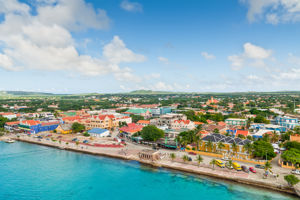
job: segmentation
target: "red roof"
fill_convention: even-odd
[[[2,117],[4,115],[15,115],[15,113],[7,112],[9,113],[1,113]]]
[[[173,122],[178,123],[184,122],[182,123],[186,124],[189,124],[190,122],[190,120],[176,120]]]
[[[121,131],[128,133],[135,133],[142,130],[143,128],[143,126],[142,125],[138,125],[134,123],[129,123],[128,125],[120,128]]]
[[[136,123],[139,124],[150,124],[150,121],[148,120],[140,120]]]
[[[15,121],[11,122],[6,122],[6,125],[12,126],[13,125],[17,125],[21,122],[19,121]]]
[[[43,121],[42,126],[46,126],[60,124],[60,122],[58,121],[54,121],[52,122],[44,122]]]
[[[217,123],[219,124],[218,125],[222,126],[226,126],[226,123],[222,121]]]
[[[249,130],[237,130],[236,132],[236,136],[241,135],[245,136],[246,138],[249,132],[247,131]]]
[[[196,125],[201,125],[205,123],[201,122],[194,121],[195,126]]]
[[[37,125],[40,124],[40,121],[30,120],[25,120],[20,122],[21,124],[25,124],[31,126]]]

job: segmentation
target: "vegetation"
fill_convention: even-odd
[[[216,160],[214,159],[213,158],[210,162],[210,163],[213,167],[214,170],[214,166],[216,165]]]
[[[271,143],[267,142],[263,140],[258,140],[253,143],[253,155],[256,157],[262,158],[267,160],[271,160],[272,158],[276,157],[276,154],[274,153],[274,149]]]
[[[131,114],[130,117],[132,118],[132,122],[135,123],[139,121],[140,120],[144,120],[144,117],[143,116]]]
[[[203,163],[203,157],[201,155],[197,155],[196,159],[198,163],[198,168],[200,165],[202,161]]]
[[[182,158],[183,162],[185,162],[189,161],[189,157],[187,155],[183,155]]]
[[[282,153],[281,158],[283,158],[284,161],[290,162],[295,165],[299,165],[300,163],[300,150],[294,148],[290,148],[292,149],[287,150]]]
[[[284,178],[291,187],[297,184],[298,182],[299,184],[299,179],[294,175],[287,175],[285,176],[284,177]]]
[[[171,153],[170,156],[170,157],[173,162],[176,157],[175,153]]]
[[[85,130],[85,126],[77,122],[76,122],[74,123],[73,123],[71,128],[74,133],[79,132],[81,132]]]
[[[157,128],[157,127],[153,125],[149,125],[144,127],[143,128],[141,132],[141,135],[144,140],[147,141],[156,141],[161,138],[164,137],[164,131],[161,131],[163,130]]]

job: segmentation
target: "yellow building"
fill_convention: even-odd
[[[96,115],[98,116],[93,116],[89,119],[84,122],[84,126],[85,125],[87,129],[98,128],[107,129],[111,129],[115,127],[119,126],[119,122],[115,117],[114,115]]]
[[[57,133],[64,134],[70,134],[72,131],[71,127],[73,126],[70,124],[61,124],[55,129]]]

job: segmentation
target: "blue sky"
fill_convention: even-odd
[[[0,90],[18,90],[52,92],[56,93],[121,92],[142,89],[169,91],[212,92],[262,91],[300,90],[300,2],[296,0],[231,0],[227,1],[213,0],[98,0],[14,0],[8,1],[0,0]]]

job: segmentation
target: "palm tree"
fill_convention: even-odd
[[[252,155],[253,147],[254,146],[250,143],[248,143],[244,145],[244,149],[248,154]]]
[[[213,170],[216,163],[216,160],[214,159],[212,159],[210,163],[212,166],[213,164]]]
[[[196,158],[196,159],[198,163],[198,167],[199,167],[201,162],[203,162],[203,157],[200,155],[199,154]]]
[[[213,148],[213,144],[211,140],[210,140],[208,141],[207,141],[205,145],[207,149],[209,149],[211,152]]]
[[[217,145],[217,147],[219,151],[220,153],[221,151],[225,146],[222,142],[221,142],[220,141]]]
[[[170,156],[170,157],[173,162],[176,157],[175,153],[171,153]]]
[[[78,149],[79,141],[76,141],[76,145]]]
[[[237,155],[238,147],[238,146],[234,141],[231,146],[231,148]]]
[[[201,133],[195,137],[197,145],[197,149],[196,147],[197,151],[199,151],[199,146],[201,141],[202,141],[201,137]]]
[[[277,131],[274,131],[271,137],[271,142],[274,143],[278,141],[279,139],[279,135],[275,132]]]
[[[189,160],[188,156],[187,155],[183,155],[182,159],[184,163]]]
[[[232,165],[232,160],[229,160],[228,163],[229,167],[231,168],[233,164]]]
[[[268,161],[267,161],[264,166],[265,166],[265,170],[268,171],[270,169],[272,169],[272,164]]]

